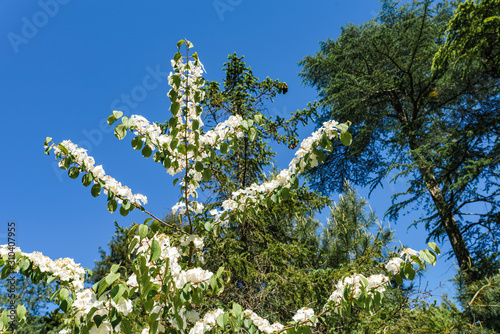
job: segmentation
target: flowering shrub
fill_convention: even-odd
[[[110,212],[118,211],[125,216],[134,209],[139,209],[149,216],[143,224],[135,227],[137,235],[129,244],[128,253],[134,258],[131,277],[123,277],[118,273],[119,265],[115,264],[107,275],[90,289],[83,289],[84,270],[69,259],[51,260],[38,253],[26,254],[7,245],[0,247],[2,279],[14,270],[36,281],[57,281],[60,287],[56,297],[62,310],[66,313],[65,328],[59,333],[156,333],[177,332],[193,334],[211,332],[239,332],[242,328],[251,333],[308,332],[320,319],[332,313],[348,313],[353,305],[358,305],[370,313],[381,304],[386,285],[393,279],[400,283],[404,279],[414,279],[416,265],[423,269],[426,263],[434,264],[439,250],[432,242],[429,249],[418,252],[409,249],[403,250],[400,257],[391,259],[379,273],[367,278],[360,274],[353,275],[331,285],[336,287],[321,311],[305,307],[298,310],[287,324],[272,323],[235,303],[230,310],[216,309],[200,314],[199,306],[205,297],[221,293],[224,288],[224,267],[214,273],[203,269],[203,239],[209,232],[217,235],[220,225],[239,219],[262,203],[267,206],[290,199],[292,189],[299,187],[298,176],[307,169],[324,161],[324,150],[332,150],[332,140],[339,139],[345,146],[350,144],[351,136],[347,131],[349,125],[329,121],[302,142],[288,168],[281,171],[275,179],[261,184],[253,184],[237,191],[217,209],[207,211],[202,203],[196,201],[200,182],[211,178],[210,166],[216,155],[225,154],[236,147],[236,140],[247,134],[252,141],[258,133],[254,125],[262,120],[262,115],[257,114],[249,121],[235,115],[206,133],[202,129],[203,76],[203,67],[196,53],[189,55],[192,45],[188,40],[177,43],[178,50],[185,45],[186,56],[176,53],[172,62],[173,72],[169,77],[172,118],[165,124],[152,123],[140,115],[132,115],[129,119],[117,110],[108,118],[108,125],[121,121],[115,128],[114,134],[119,140],[132,133],[132,147],[141,152],[143,156],[163,165],[169,175],[175,176],[174,185],[179,184],[181,197],[172,209],[184,224],[176,226],[167,224],[145,209],[147,197],[136,193],[104,172],[103,168],[81,148],[67,140],[56,145],[49,137],[44,144],[46,153],[53,152],[61,168],[67,169],[70,178],[77,178],[81,173],[83,186],[91,186],[91,194],[96,197],[102,192],[107,195],[107,207]],[[140,302],[147,314],[147,327],[139,328],[126,317],[131,313],[134,304]],[[159,233],[159,224],[164,224],[173,231],[169,236]],[[3,331],[8,327],[4,310]],[[15,253],[15,261],[9,261],[9,253]],[[17,312],[21,322],[23,312]]]

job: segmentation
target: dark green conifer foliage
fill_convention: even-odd
[[[498,82],[486,79],[480,68],[465,75],[457,69],[450,68],[440,72],[431,72],[433,57],[445,40],[445,32],[456,4],[445,1],[434,4],[429,1],[412,1],[404,5],[390,0],[383,0],[381,11],[375,19],[360,25],[346,25],[337,39],[323,42],[317,55],[304,57],[301,75],[304,82],[318,89],[323,114],[318,123],[330,119],[352,122],[353,143],[348,147],[338,146],[327,158],[326,163],[317,167],[310,175],[314,188],[328,192],[337,190],[345,178],[357,185],[376,187],[381,185],[384,178],[393,170],[408,181],[409,186],[406,192],[394,195],[394,202],[387,214],[394,220],[410,205],[426,209],[427,215],[422,218],[431,239],[449,241],[461,269],[467,272],[470,280],[487,275],[488,267],[498,267],[499,200],[500,123]],[[488,257],[492,260],[483,267],[481,260]]]
[[[54,285],[56,283],[49,284],[42,282],[35,284],[29,279],[22,275],[16,273],[15,278],[15,287],[16,305],[24,305],[26,308],[26,322],[18,326],[16,333],[21,334],[57,334],[62,327],[63,314],[56,305],[50,302],[50,298],[55,290]],[[5,291],[11,286],[8,281],[4,280],[3,285],[0,289],[0,312],[7,307],[10,302],[8,295],[11,294]]]
[[[439,50],[434,57],[433,69],[438,72],[443,71],[450,67],[461,68],[465,73],[477,70],[477,65],[487,75],[500,79],[500,2],[497,0],[467,0],[460,4],[455,13],[448,26],[446,42]]]

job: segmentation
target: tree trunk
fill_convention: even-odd
[[[409,140],[411,150],[414,159],[423,178],[440,218],[440,222],[444,228],[451,244],[460,269],[466,274],[469,279],[472,279],[472,271],[470,270],[473,265],[471,257],[464,239],[456,220],[453,216],[450,204],[446,202],[446,201],[433,172],[432,167],[429,167],[427,162],[417,153],[414,152],[418,147],[413,140]]]

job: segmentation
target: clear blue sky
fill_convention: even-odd
[[[179,191],[172,187],[172,178],[158,165],[144,158],[130,147],[130,138],[118,141],[104,123],[113,109],[123,110],[125,115],[140,114],[152,121],[163,121],[169,118],[166,73],[170,72],[170,60],[176,50],[175,43],[180,39],[186,38],[192,41],[207,71],[206,79],[220,81],[223,76],[222,65],[233,51],[243,56],[258,78],[269,77],[287,82],[289,89],[288,95],[278,97],[269,108],[270,112],[283,117],[317,99],[316,91],[302,85],[298,76],[300,59],[319,50],[319,41],[339,36],[341,26],[350,22],[359,24],[373,18],[381,7],[377,0],[331,1],[257,1],[253,0],[181,1],[152,0],[146,1],[88,1],[65,0],[17,1],[2,1],[0,17],[0,103],[3,125],[1,135],[3,148],[0,172],[2,176],[0,216],[0,244],[6,243],[7,222],[15,221],[18,229],[17,244],[24,252],[39,251],[52,258],[69,257],[91,269],[98,257],[98,246],[105,246],[114,232],[113,219],[128,227],[133,221],[142,222],[146,217],[136,212],[126,217],[106,211],[106,197],[93,198],[79,180],[73,180],[55,166],[54,156],[43,155],[43,140],[49,135],[57,142],[68,139],[85,147],[106,172],[136,191],[149,197],[148,209],[160,216],[176,203]],[[423,228],[406,230],[418,213],[400,217],[398,222],[383,222],[396,229],[398,239],[414,249],[425,248],[426,233]],[[369,201],[381,220],[390,203],[391,194],[405,189],[404,180],[374,191]],[[432,289],[455,273],[455,264],[441,256],[438,268],[433,268],[425,275]],[[278,167],[287,167],[293,153],[280,149],[277,159]],[[313,128],[309,127],[301,132],[304,138]],[[440,291],[452,292],[452,285],[448,285]]]

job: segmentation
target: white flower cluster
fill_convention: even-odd
[[[200,249],[203,247],[204,243],[203,244],[203,239],[201,238],[197,235],[183,235],[180,240],[181,244],[181,246],[187,246],[192,243],[196,247],[194,248]]]
[[[78,264],[75,263],[73,259],[65,258],[58,259],[54,261],[48,257],[39,252],[26,253],[22,252],[17,246],[14,253],[21,253],[17,261],[17,265],[22,256],[31,261],[33,269],[39,268],[41,272],[45,272],[50,273],[61,281],[70,283],[76,291],[83,289],[85,276],[85,269]],[[11,252],[7,245],[0,245],[0,256],[8,261],[8,253]],[[19,270],[17,266],[16,270]]]
[[[269,193],[280,187],[289,188],[291,185],[290,180],[292,176],[301,173],[306,165],[305,156],[310,153],[309,157],[312,167],[318,164],[315,156],[312,152],[315,146],[324,134],[330,139],[338,135],[338,122],[331,120],[323,123],[323,126],[316,131],[309,137],[303,140],[300,147],[289,165],[289,168],[282,170],[276,179],[260,184],[255,183],[244,189],[241,189],[232,193],[232,198],[223,202],[222,206],[225,211],[229,211],[233,210],[242,211],[249,206],[258,202],[257,197],[258,194]]]
[[[330,139],[338,135],[338,127],[337,129],[338,122],[331,120],[330,121],[324,122],[322,127],[312,133],[312,135],[302,141],[300,146],[291,162],[290,161],[289,167],[290,171],[295,174],[301,172],[305,168],[306,164],[305,158],[307,154],[311,154],[309,156],[311,167],[315,167],[318,163],[317,158],[311,151],[315,148],[313,144],[320,140],[324,133],[329,139]]]
[[[260,184],[255,183],[247,187],[248,188],[241,189],[232,193],[232,198],[224,201],[222,204],[222,206],[226,211],[233,210],[243,211],[249,204],[253,204],[257,203],[257,195],[263,193],[269,193],[280,187],[290,188],[291,186],[290,180],[292,173],[287,169],[283,169],[280,173],[274,180],[270,181]]]
[[[311,319],[314,315],[314,310],[310,308],[305,307],[300,309],[299,309],[293,317],[293,320],[299,323],[307,322],[311,321]],[[316,318],[315,325],[318,321]]]
[[[121,315],[128,315],[132,310],[132,302],[129,300],[122,297],[119,298],[118,303],[115,303],[113,299],[108,299],[106,294],[102,295],[98,300],[92,289],[86,289],[76,294],[76,300],[74,301],[72,306],[77,309],[76,318],[85,317],[94,307],[95,311],[92,315],[107,316],[105,320],[98,327],[94,325],[88,333],[99,334],[112,333],[112,326],[109,320],[109,312],[111,308],[115,308]],[[113,331],[120,333],[120,324]]]
[[[204,204],[195,201],[191,201],[188,205],[188,210],[193,213],[195,214],[199,214],[203,213],[204,208]],[[185,202],[181,201],[177,203],[172,207],[172,213],[175,214],[185,214],[187,210],[186,211],[186,206]]]
[[[216,320],[219,315],[224,313],[225,312],[221,309],[217,309],[212,311],[207,312],[203,318],[196,322],[195,326],[189,331],[189,334],[202,334],[211,330],[216,324]]]
[[[421,259],[419,252],[410,248],[404,248],[402,252],[401,251],[400,256],[408,262],[409,262],[413,264],[416,262],[412,259],[412,256],[414,256],[420,259]]]
[[[162,151],[166,151],[169,153],[172,164],[167,170],[170,175],[174,175],[185,169],[185,156],[180,154],[175,149],[173,150],[169,147],[172,140],[171,136],[166,134],[162,134],[160,127],[154,123],[150,123],[145,117],[138,115],[132,115],[129,119],[133,122],[131,126],[135,135],[140,135],[149,136],[151,142],[147,145],[153,150],[157,148]],[[188,152],[188,157],[189,159],[193,158],[193,152]],[[175,168],[173,162],[177,162],[178,166],[179,167]],[[147,138],[142,138],[143,142],[145,142]]]
[[[258,316],[257,314],[250,310],[245,310],[243,315],[247,318],[251,319],[252,321],[259,330],[262,331],[267,334],[275,333],[280,331],[285,327],[281,323],[277,322],[271,325],[267,319],[264,319]]]
[[[200,127],[203,126],[201,115],[197,110],[201,100],[203,100],[205,93],[201,89],[204,84],[204,80],[202,76],[204,69],[201,62],[189,61],[185,64],[181,56],[176,63],[173,59],[171,64],[176,73],[170,73],[168,78],[169,84],[176,92],[177,97],[176,102],[180,104],[176,115],[178,122],[177,127],[181,130],[184,123],[183,118],[184,116],[186,128],[192,130],[193,122],[197,121]],[[194,143],[195,137],[192,131],[179,131],[178,138],[183,140],[187,140],[190,144]],[[180,86],[175,85],[176,78],[180,78]],[[167,95],[171,96],[171,90]],[[195,99],[198,95],[198,100]]]
[[[343,298],[345,289],[349,289],[349,294],[353,296],[353,298],[357,298],[361,292],[361,286],[365,287],[368,295],[372,295],[374,290],[381,293],[385,291],[385,286],[388,284],[389,280],[387,276],[378,274],[376,275],[372,275],[365,279],[369,282],[366,286],[362,279],[362,275],[355,274],[351,276],[347,277],[340,281],[336,285],[336,289],[330,296],[327,302],[334,301],[334,306],[339,306],[342,298]]]
[[[105,183],[104,188],[105,195],[111,190],[116,195],[122,196],[116,199],[121,204],[123,199],[127,199],[132,203],[139,205],[147,204],[147,197],[141,194],[133,194],[130,188],[124,186],[119,182],[110,176],[105,174],[102,165],[95,166],[95,161],[93,157],[87,155],[87,150],[79,147],[69,140],[65,140],[58,145],[53,147],[54,153],[58,154],[62,157],[66,156],[65,152],[58,146],[62,146],[67,149],[70,155],[75,158],[77,164],[83,169],[88,172],[91,172],[94,177],[94,183],[98,183],[98,179]],[[61,159],[58,166],[63,167],[63,161]]]
[[[405,262],[403,259],[399,258],[391,258],[385,266],[387,270],[392,272],[394,274],[392,275],[397,275],[399,272],[401,268],[401,263]]]
[[[397,275],[400,271],[401,267],[401,263],[406,262],[410,262],[408,263],[414,264],[416,263],[412,257],[416,257],[422,260],[421,255],[420,257],[419,252],[414,250],[410,248],[404,248],[401,252],[399,257],[391,258],[385,266],[387,270],[392,272],[393,275]]]
[[[229,133],[233,133],[236,137],[241,138],[244,134],[239,128],[243,120],[243,118],[239,115],[231,115],[227,120],[223,122],[218,124],[214,129],[207,132],[200,137],[200,142],[208,145],[216,149],[220,149],[220,144],[226,137]]]
[[[144,117],[140,115],[131,115],[130,120],[134,122],[132,126],[135,135],[148,135],[151,141],[148,145],[154,152],[155,147],[163,147],[165,144],[168,149],[171,141],[171,137],[167,135],[163,134],[161,128],[157,124],[151,123]],[[143,142],[146,142],[146,138],[143,138]]]
[[[145,238],[136,245],[134,252],[139,255],[142,255],[149,259],[148,253],[149,254],[152,244],[153,239],[159,243],[161,251],[159,259],[164,260],[169,259],[169,266],[171,275],[175,284],[178,289],[181,289],[187,282],[191,282],[194,287],[203,282],[209,281],[213,273],[198,267],[186,270],[183,270],[179,264],[181,253],[179,249],[175,247],[171,247],[169,237],[163,234],[157,234],[151,239]],[[162,286],[163,282],[162,279],[167,269],[164,265],[159,271],[155,277],[152,277],[152,283]],[[127,285],[134,287],[138,286],[136,274],[132,274],[127,281]],[[150,262],[148,260],[147,265],[150,268],[157,268],[156,261]],[[193,238],[193,242],[198,243],[198,245],[200,241]],[[201,239],[201,244],[204,242]]]
[[[174,329],[182,331],[186,330],[189,324],[194,324],[200,319],[199,312],[191,310],[188,310],[184,307],[177,311],[177,315],[182,319],[182,325],[181,327],[175,317],[169,317],[166,319],[162,317],[163,307],[155,302],[155,305],[149,315],[156,315],[158,323],[157,333],[163,333],[167,331],[167,327],[169,328],[173,327]],[[149,326],[141,330],[141,334],[149,334]],[[173,311],[173,307],[169,310]]]

